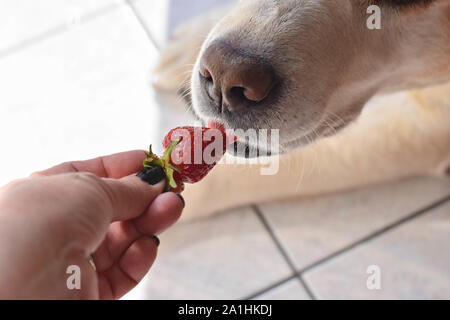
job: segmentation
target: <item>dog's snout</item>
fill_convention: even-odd
[[[256,58],[247,56],[234,49],[225,43],[217,42],[208,47],[205,51],[200,61],[200,74],[203,79],[203,84],[210,97],[220,106],[222,111],[238,112],[250,107],[254,107],[268,96],[274,86],[275,80],[274,72],[270,66]]]

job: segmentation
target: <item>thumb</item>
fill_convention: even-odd
[[[137,175],[131,175],[120,179],[102,178],[105,185],[105,191],[107,195],[107,201],[110,206],[112,215],[110,221],[127,220],[137,217],[142,214],[158,195],[163,192],[165,185],[165,174],[162,168],[158,167],[152,167],[142,171]]]

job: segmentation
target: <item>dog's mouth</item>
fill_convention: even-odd
[[[228,153],[234,156],[246,158],[250,158],[267,157],[274,155],[276,155],[269,150],[263,150],[258,147],[253,146],[251,145],[246,141],[247,142],[236,141],[227,149],[227,153]]]
[[[268,157],[279,153],[268,149],[271,147],[263,148],[256,146],[252,145],[245,137],[243,138],[236,135],[232,135],[232,139],[227,137],[230,141],[236,140],[227,146],[227,153],[233,156],[245,158]],[[213,128],[218,129],[222,131],[229,130],[234,130],[229,128],[221,122],[216,120],[208,120],[200,119],[202,125],[209,128]]]
[[[247,136],[241,136],[237,134],[235,136],[234,142],[228,145],[227,149],[227,153],[236,157],[249,158],[266,157],[284,154],[296,149],[305,147],[315,142],[320,139],[335,135],[345,128],[351,121],[353,117],[339,118],[339,121],[333,120],[336,116],[332,118],[328,117],[323,117],[322,121],[319,121],[313,129],[290,140],[281,142],[280,141],[276,141],[268,143],[268,141],[262,144],[259,142],[255,142]],[[213,120],[200,119],[201,122],[208,127],[215,128],[223,130],[227,129],[232,131],[232,133],[237,133],[239,129],[231,128],[222,121],[217,119]],[[256,127],[254,130],[259,131]]]

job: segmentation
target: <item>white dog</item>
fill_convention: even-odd
[[[232,8],[222,8],[181,28],[162,54],[155,72],[157,76],[156,87],[162,90],[176,91],[185,85],[185,74],[190,73],[192,108],[200,119],[219,121],[232,128],[280,129],[280,166],[277,175],[260,175],[260,165],[219,165],[200,183],[186,187],[186,216],[198,216],[244,204],[324,193],[414,175],[429,174],[450,175],[450,0],[338,0],[241,0]],[[369,29],[367,23],[370,14],[366,9],[373,4],[380,9],[380,29]],[[254,142],[248,140],[247,149],[255,148]]]

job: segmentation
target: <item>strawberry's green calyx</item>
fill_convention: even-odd
[[[182,139],[179,139],[172,142],[165,150],[161,158],[156,155],[152,152],[152,146],[150,145],[148,154],[146,151],[146,158],[143,162],[144,167],[148,167],[157,166],[162,167],[164,171],[166,176],[166,191],[169,191],[172,187],[173,189],[177,188],[177,184],[173,176],[174,171],[180,172],[178,168],[169,163],[170,157],[172,152],[175,147]]]

